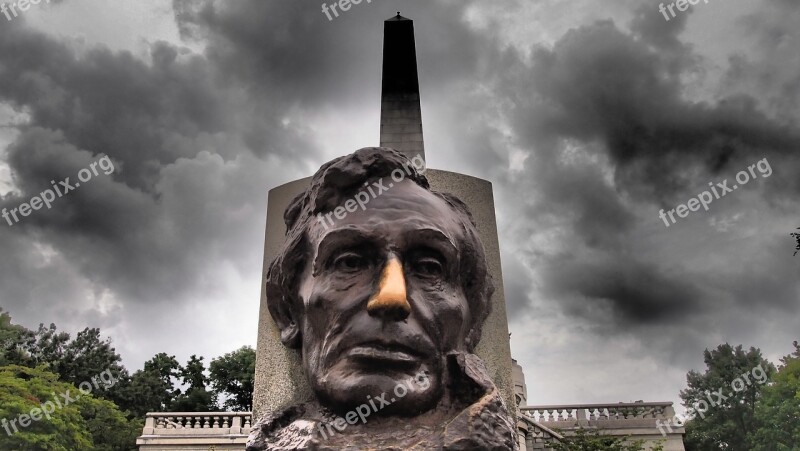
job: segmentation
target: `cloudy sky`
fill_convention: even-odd
[[[530,404],[677,400],[688,370],[702,368],[702,351],[725,342],[760,347],[772,361],[791,351],[800,329],[800,265],[790,233],[800,226],[800,9],[794,0],[709,0],[665,20],[655,0],[374,1],[357,5],[330,22],[318,2],[307,0],[162,0],[68,0],[35,5],[8,20],[0,14],[0,207],[10,210],[60,181],[108,154],[115,166],[12,226],[0,221],[0,306],[28,328],[51,322],[72,333],[90,325],[111,338],[129,370],[137,369],[156,352],[168,352],[184,362],[192,353],[212,358],[246,344],[255,345],[267,190],[313,173],[324,161],[378,143],[383,20],[400,10],[415,21],[428,165],[485,178],[494,184],[513,352],[526,371]],[[758,163],[745,184],[668,227],[659,216],[727,179],[731,187],[738,172]]]

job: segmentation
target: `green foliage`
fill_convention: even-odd
[[[754,414],[756,405],[761,396],[762,385],[752,374],[754,368],[760,368],[767,379],[774,373],[774,366],[762,356],[760,350],[751,347],[746,353],[740,345],[735,348],[726,343],[711,351],[704,350],[704,360],[707,367],[705,372],[690,371],[687,375],[688,388],[680,393],[684,406],[691,408],[697,403],[708,403],[708,409],[687,423],[686,428],[685,444],[688,451],[694,450],[707,451],[724,449],[730,451],[749,451],[747,444],[747,435],[759,428]],[[728,399],[719,398],[715,393],[720,393]],[[734,383],[737,379],[735,386],[739,391],[734,390]],[[751,383],[743,383],[746,378]]]
[[[111,339],[101,340],[99,328],[87,328],[77,334],[74,340],[70,340],[70,334],[58,331],[54,323],[47,327],[41,324],[35,333],[19,325],[12,325],[10,316],[6,313],[0,313],[0,341],[3,345],[0,356],[0,365],[15,364],[29,367],[44,366],[51,372],[57,374],[60,380],[78,385],[106,371],[110,371],[114,378],[123,381],[128,378],[127,371],[121,364],[121,357],[111,345]],[[110,387],[101,384],[93,393],[94,396],[117,401],[119,386],[115,384]]]
[[[171,410],[179,412],[206,412],[218,410],[216,403],[216,395],[206,389],[210,379],[205,374],[205,367],[203,363],[203,357],[199,357],[192,355],[186,365],[180,368],[179,373],[184,384],[188,385],[186,392],[178,396],[171,406]]]
[[[10,314],[5,312],[0,307],[0,366],[13,364],[25,365],[30,361],[25,349],[25,344],[31,340],[34,333],[22,326],[12,324]]]
[[[53,366],[57,368],[60,379],[77,385],[105,371],[110,371],[115,378],[125,371],[120,363],[122,359],[111,345],[111,339],[101,340],[99,328],[87,328],[77,334],[75,338],[65,346],[63,356],[58,362],[54,362]],[[101,385],[102,392],[94,394],[107,397],[106,389]]]
[[[630,440],[630,437],[612,437],[606,436],[596,429],[591,429],[580,427],[571,432],[559,431],[565,437],[562,443],[554,444],[552,448],[556,451],[641,451],[645,450],[645,440]],[[663,451],[663,444],[659,443],[650,448],[651,451]]]
[[[750,434],[749,442],[753,451],[800,451],[800,345],[794,341],[795,351],[792,355],[787,356],[782,359],[782,365],[778,370],[774,377],[771,385],[763,389],[763,396],[756,410],[756,417],[761,425],[760,429]]]
[[[59,371],[59,363],[64,359],[64,350],[70,338],[69,334],[65,332],[58,332],[55,324],[51,324],[47,328],[41,323],[33,338],[28,341],[25,346],[33,366],[45,365],[51,371],[63,376]]]
[[[252,411],[252,398],[254,387],[256,353],[251,347],[245,346],[237,350],[211,361],[210,368],[211,380],[216,393],[225,395],[227,398],[224,403],[224,408],[236,411]]]
[[[180,395],[181,391],[175,388],[175,383],[179,376],[180,365],[175,358],[164,353],[159,353],[145,363],[143,369],[135,372],[131,377],[121,382],[118,394],[118,405],[138,417],[143,418],[147,412],[162,412],[169,411],[174,401]]]
[[[124,413],[113,403],[107,400],[86,396],[77,401],[87,428],[93,439],[92,451],[119,451],[136,450],[135,441],[141,432],[145,422],[141,419],[127,419]]]
[[[135,449],[135,438],[143,425],[139,422],[129,422],[113,403],[80,393],[74,385],[58,381],[56,374],[45,371],[44,367],[30,368],[14,365],[0,367],[0,419],[6,419],[0,432],[0,449],[27,451],[69,451],[80,450],[125,451]],[[49,403],[48,414],[42,414],[43,404]],[[20,422],[20,415],[28,415],[39,420],[24,419]],[[68,401],[60,394],[65,394],[75,401]]]

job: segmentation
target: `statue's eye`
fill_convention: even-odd
[[[418,274],[427,277],[435,277],[437,278],[442,276],[444,272],[444,265],[439,259],[431,256],[418,257],[414,262],[414,271]]]
[[[336,257],[333,261],[333,266],[335,270],[348,273],[357,272],[366,269],[369,265],[369,260],[364,256],[355,252],[345,252]]]

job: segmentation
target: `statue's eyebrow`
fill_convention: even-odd
[[[353,246],[374,241],[375,237],[360,230],[352,228],[346,229],[339,229],[331,231],[325,234],[317,247],[312,268],[315,276],[318,270],[328,256],[335,250],[344,247]]]
[[[427,227],[425,228],[412,230],[405,233],[404,240],[410,246],[414,246],[425,245],[439,251],[446,256],[457,259],[459,255],[458,248],[451,238],[447,236],[444,232],[436,228]]]

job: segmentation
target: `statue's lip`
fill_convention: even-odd
[[[403,362],[416,362],[422,357],[420,353],[409,347],[399,343],[374,341],[361,343],[351,348],[347,354],[351,357],[380,360],[385,360]]]

